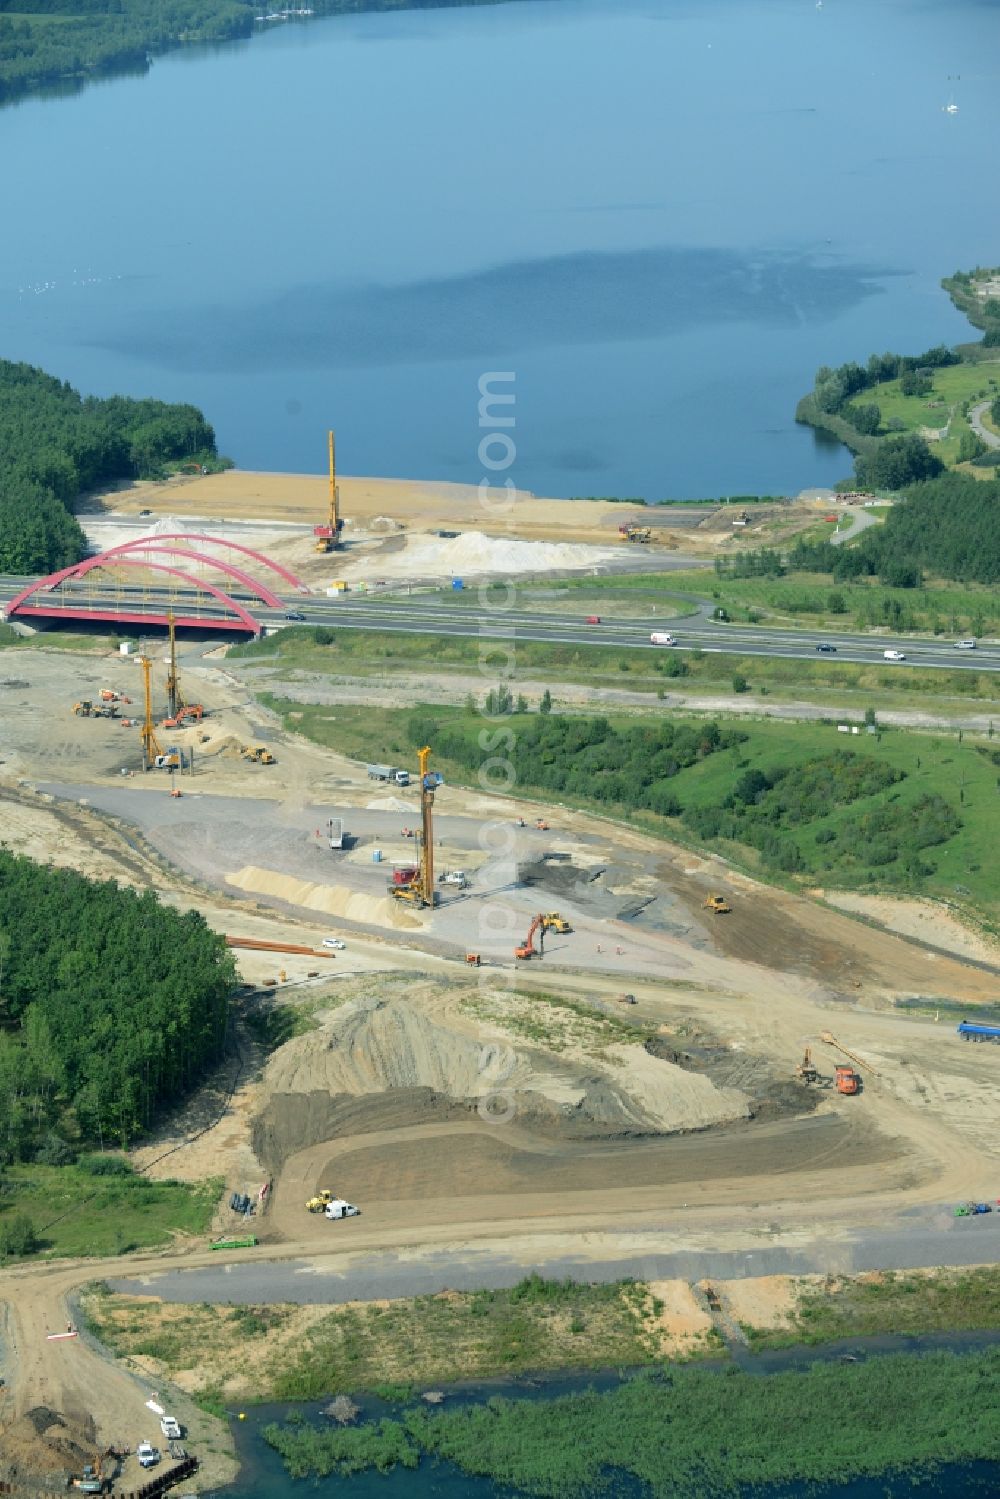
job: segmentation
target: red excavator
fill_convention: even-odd
[[[529,960],[534,957],[542,958],[544,950],[544,939],[545,925],[544,916],[540,914],[534,917],[523,944],[515,948],[514,957],[519,960]],[[537,932],[538,938],[538,949],[534,944],[534,939]]]

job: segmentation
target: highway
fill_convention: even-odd
[[[285,611],[258,607],[242,589],[232,593],[266,629],[287,625],[286,612],[299,613],[304,623],[330,625],[345,629],[474,638],[486,645],[521,640],[578,646],[599,645],[629,651],[659,651],[669,648],[651,644],[650,633],[668,631],[675,636],[677,649],[710,651],[750,657],[816,660],[820,643],[835,647],[826,659],[865,665],[887,665],[882,653],[889,648],[902,652],[906,661],[894,664],[900,672],[912,667],[989,672],[1000,672],[1000,643],[981,645],[974,650],[959,650],[954,640],[836,631],[797,630],[718,623],[708,618],[709,605],[693,605],[691,616],[672,620],[666,613],[588,625],[584,613],[550,613],[525,609],[515,606],[488,608],[472,601],[472,589],[463,597],[322,597],[289,599]],[[177,613],[185,612],[184,590],[138,588],[105,595],[82,590],[73,597],[74,606],[96,610],[121,608],[123,595],[135,594],[128,607],[135,612],[163,613],[169,601]],[[0,601],[7,603],[30,579],[0,577]],[[223,607],[198,605],[198,613],[207,619],[225,618]],[[509,601],[505,584],[494,589],[499,606]]]

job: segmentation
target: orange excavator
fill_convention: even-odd
[[[514,953],[516,960],[528,961],[534,957],[542,958],[544,951],[545,918],[540,914],[534,917],[524,942],[516,948]],[[536,950],[534,939],[537,932],[539,945]]]

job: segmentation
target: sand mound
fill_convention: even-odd
[[[507,1089],[523,1102],[522,1114],[543,1128],[560,1124],[564,1131],[594,1134],[646,1134],[700,1129],[749,1115],[747,1096],[736,1088],[717,1088],[710,1079],[649,1055],[639,1045],[608,1047],[606,1065],[588,1058],[555,1057],[537,1048],[488,1041],[486,1037],[447,1027],[447,1018],[432,1018],[409,1002],[363,997],[336,1011],[318,1037],[315,1032],[291,1042],[278,1052],[267,1069],[266,1089],[273,1094],[307,1094],[319,1090],[326,1096],[362,1096],[393,1090],[429,1089],[435,1095],[460,1101],[481,1097],[491,1069],[498,1068]]]
[[[400,553],[378,557],[379,574],[389,577],[418,574],[443,577],[488,574],[507,575],[588,569],[610,561],[621,554],[613,549],[566,542],[537,542],[491,537],[480,531],[470,531],[449,539],[425,537],[411,539]]]
[[[8,1479],[38,1477],[44,1474],[58,1474],[70,1469],[79,1471],[84,1463],[93,1461],[97,1446],[96,1431],[92,1419],[74,1420],[43,1406],[31,1409],[3,1430],[0,1440],[0,1476],[6,1475]]]
[[[364,924],[399,929],[412,929],[423,924],[412,910],[405,908],[388,897],[374,897],[345,887],[307,881],[256,866],[249,865],[227,875],[227,883],[247,892],[269,895],[293,905],[328,915],[341,917]]]
[[[391,1089],[429,1088],[452,1098],[469,1098],[481,1091],[481,1045],[474,1039],[449,1030],[411,1006],[398,1001],[361,998],[339,1009],[317,1039],[315,1032],[283,1046],[267,1069],[267,1089],[279,1093],[302,1093],[322,1088],[331,1094],[363,1095]],[[529,1080],[530,1068],[518,1057],[512,1076],[514,1086]]]

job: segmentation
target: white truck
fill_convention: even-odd
[[[895,649],[886,649],[883,653],[884,660],[895,663],[899,663],[905,661],[906,657],[903,653]]]
[[[408,771],[385,765],[369,764],[367,768],[368,779],[405,787],[410,784],[410,776]]]
[[[158,1448],[147,1441],[140,1441],[135,1450],[135,1454],[140,1466],[145,1469],[155,1466],[161,1461],[161,1454]]]
[[[460,870],[452,870],[439,874],[438,879],[439,883],[456,886],[461,889],[466,889],[469,883],[466,873]]]
[[[674,636],[668,632],[653,632],[650,636],[650,641],[652,645],[671,646],[677,644]]]
[[[333,1198],[325,1206],[324,1215],[327,1219],[334,1220],[360,1215],[360,1210],[355,1206],[340,1198]]]
[[[180,1440],[183,1435],[181,1427],[176,1418],[166,1413],[160,1420],[160,1427],[163,1437],[169,1440]]]

